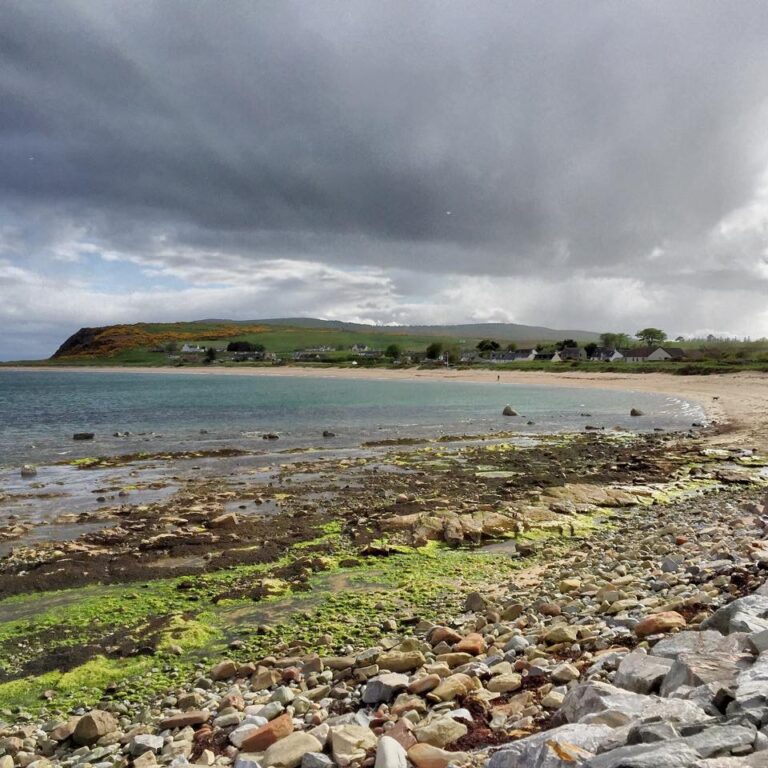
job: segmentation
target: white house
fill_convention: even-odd
[[[626,362],[634,363],[645,362],[655,362],[673,360],[681,360],[685,358],[685,354],[683,350],[678,348],[665,348],[658,346],[656,347],[643,347],[623,350],[622,353]]]
[[[201,354],[205,352],[205,349],[201,347],[195,345],[195,346],[185,343],[181,348],[181,352],[187,354]]]

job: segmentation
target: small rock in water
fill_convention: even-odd
[[[89,432],[81,432],[73,434],[73,440],[78,441],[84,441],[93,440],[95,436],[95,433]]]
[[[638,417],[643,415],[642,411],[636,408],[632,408],[630,411],[630,416],[634,417]]]
[[[30,464],[26,464],[22,466],[20,473],[22,478],[32,477],[36,476],[38,472],[36,466]]]
[[[327,430],[323,430],[322,435],[325,438],[332,438],[336,436],[334,432]]]
[[[262,439],[267,440],[275,440],[280,439],[278,435],[274,433],[266,433],[262,435]]]
[[[512,406],[508,404],[503,408],[502,415],[507,416],[516,416],[519,414],[511,407]]]

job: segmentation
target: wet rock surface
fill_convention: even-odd
[[[467,506],[460,513],[440,503],[446,491],[414,493],[414,478],[375,480],[346,499],[345,525],[360,548],[381,546],[382,533],[389,532],[388,547],[428,540],[459,547],[516,531],[515,525],[568,528],[578,514],[604,514],[606,522],[595,536],[574,536],[565,557],[539,559],[494,588],[467,591],[462,609],[433,622],[417,615],[382,621],[377,642],[362,648],[340,637],[328,655],[277,642],[272,654],[250,658],[233,647],[231,656],[200,667],[193,679],[144,705],[105,692],[96,711],[74,708],[42,719],[8,717],[0,732],[1,768],[44,768],[49,765],[110,767],[203,765],[322,768],[357,766],[440,768],[449,765],[489,765],[493,768],[585,766],[599,768],[761,766],[768,755],[768,556],[763,487],[708,477],[720,493],[690,495],[674,503],[662,499],[660,476],[686,472],[698,448],[665,455],[648,440],[624,454],[591,438],[592,476],[582,463],[570,469],[561,455],[538,456],[550,466],[521,480],[481,474],[513,471],[514,461],[496,460],[492,470],[465,463],[450,481]],[[193,519],[207,537],[240,531],[241,515],[224,510],[223,499],[214,495],[204,504],[185,497],[186,519]],[[318,505],[303,516],[311,525],[328,519]],[[268,596],[271,585],[266,577],[247,588]],[[296,578],[306,565],[281,572],[285,579]],[[135,536],[152,542],[141,524]],[[380,494],[378,504],[371,504],[372,489]],[[507,531],[495,515],[511,523]],[[697,477],[709,470],[698,464]]]

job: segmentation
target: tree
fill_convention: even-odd
[[[217,353],[216,351],[212,346],[206,349],[204,356],[204,364],[210,364],[216,359]]]
[[[636,332],[635,336],[645,344],[649,346],[662,344],[666,340],[667,336],[665,332],[659,329],[651,327],[649,327]]]
[[[178,343],[175,341],[168,341],[164,346],[164,351],[169,354],[175,354],[178,350]]]
[[[600,334],[600,343],[603,347],[612,349],[628,347],[630,343],[630,337],[624,333],[615,333],[608,332]]]
[[[517,343],[512,342],[508,344],[507,343],[506,349],[507,351],[512,352],[516,351],[517,347]]]
[[[443,344],[440,342],[433,342],[427,346],[426,351],[426,358],[432,360],[436,360],[440,358],[443,352]]]
[[[597,352],[598,346],[595,342],[591,342],[586,344],[584,348],[587,358],[592,358],[595,354]]]
[[[393,343],[387,346],[384,352],[385,357],[392,359],[392,360],[400,358],[401,354],[401,349],[399,345]]]
[[[566,339],[559,342],[557,342],[556,346],[557,350],[562,350],[566,348],[571,348],[579,346],[576,341],[572,339]]]
[[[497,341],[490,339],[483,339],[476,345],[476,349],[481,352],[489,352],[496,351],[500,349],[500,345]]]

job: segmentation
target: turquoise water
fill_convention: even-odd
[[[582,430],[586,424],[644,430],[656,428],[683,429],[704,418],[701,408],[677,398],[641,393],[442,381],[389,381],[294,377],[29,371],[18,372],[0,371],[0,467],[27,462],[42,463],[81,456],[156,450],[213,449],[228,446],[265,450],[264,432],[277,432],[281,440],[269,442],[269,450],[311,446],[336,447],[359,446],[361,442],[408,436],[434,436],[516,429],[523,433]],[[95,432],[94,442],[73,443],[73,432]],[[508,402],[522,415],[517,418],[502,417],[501,410]],[[631,419],[628,411],[633,407],[643,409],[645,416]],[[324,429],[337,433],[331,441],[321,437]],[[114,438],[116,432],[131,434]]]

